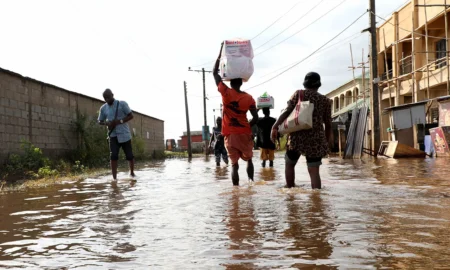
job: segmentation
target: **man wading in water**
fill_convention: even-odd
[[[225,138],[225,144],[232,166],[232,181],[235,186],[239,186],[238,161],[240,157],[247,162],[247,172],[249,180],[253,180],[254,174],[254,167],[252,162],[253,152],[253,139],[251,126],[255,125],[258,120],[258,116],[255,101],[252,96],[240,90],[242,83],[242,79],[233,79],[230,81],[231,89],[223,83],[219,71],[220,60],[224,43],[223,42],[215,65],[213,73],[218,89],[222,96],[222,102],[224,106],[222,126],[222,134]],[[249,110],[254,118],[249,122],[246,115]]]
[[[110,151],[110,160],[113,179],[117,181],[117,173],[119,153],[120,148],[123,148],[126,158],[129,162],[130,176],[134,178],[134,159],[131,142],[131,135],[129,127],[126,123],[134,118],[131,110],[125,101],[119,101],[114,99],[114,95],[110,89],[106,89],[103,93],[104,100],[106,102],[100,109],[98,120],[100,125],[106,125],[108,128],[108,136]]]

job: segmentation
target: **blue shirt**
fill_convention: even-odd
[[[115,117],[116,111],[118,105],[117,119],[119,120],[123,119],[132,112],[128,105],[125,101],[120,101],[114,100],[112,105],[105,103],[100,109],[98,120],[101,121],[113,121]],[[118,124],[113,131],[109,137],[117,137],[119,143],[127,142],[132,138],[130,130],[128,124],[124,123],[125,124]]]

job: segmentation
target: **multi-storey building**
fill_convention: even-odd
[[[392,111],[423,104],[419,109],[424,116],[416,119],[411,119],[412,125],[422,122],[430,123],[436,121],[437,107],[433,100],[450,94],[450,71],[448,65],[449,61],[448,46],[450,33],[448,27],[449,19],[447,13],[449,7],[445,8],[445,0],[412,0],[386,19],[380,17],[376,19],[383,23],[377,28],[378,78],[375,82],[379,84],[380,100],[381,140],[389,140],[388,128],[395,129],[399,128],[393,123],[393,114],[385,114],[386,109]]]
[[[326,96],[332,100],[332,112],[334,137],[335,141],[333,149],[334,152],[338,151],[339,137],[338,125],[346,125],[346,132],[341,135],[347,134],[354,108],[364,106],[370,107],[369,86],[369,73],[366,73],[364,78],[360,76],[347,82],[326,94]],[[365,136],[364,147],[370,149],[370,136]],[[346,142],[345,136],[341,136],[341,146],[344,147]],[[367,132],[370,128],[370,116],[368,119]]]

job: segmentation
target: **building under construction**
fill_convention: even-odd
[[[381,122],[380,127],[382,141],[397,140],[406,136],[404,143],[417,148],[417,124],[437,124],[439,116],[437,101],[450,94],[450,76],[448,47],[449,43],[449,20],[447,12],[450,4],[450,0],[413,0],[387,18],[377,17],[380,24],[377,29],[378,73],[378,79],[374,82],[379,84]]]

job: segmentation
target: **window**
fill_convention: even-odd
[[[408,104],[412,103],[412,96],[404,96],[404,104]]]
[[[444,60],[438,61],[438,60],[446,57],[446,41],[447,40],[443,39],[437,42],[436,43],[436,59],[437,63],[436,64],[436,68],[440,68],[446,65],[447,65],[446,60]]]
[[[439,109],[437,108],[432,108],[431,111],[431,118],[433,123],[438,123],[439,117]]]

